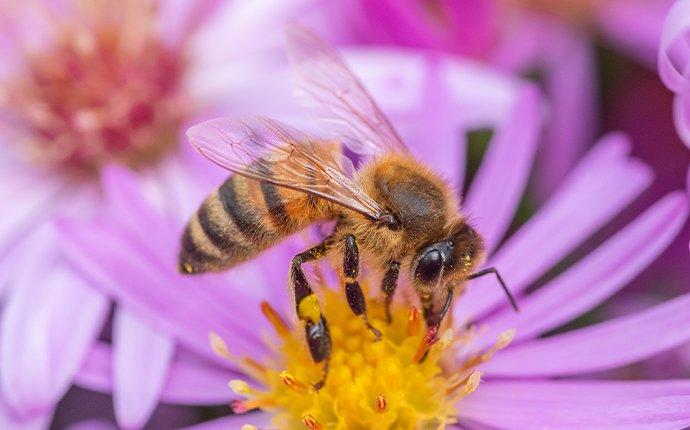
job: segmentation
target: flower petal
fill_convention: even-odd
[[[99,293],[93,290],[65,264],[43,260],[43,266],[34,267],[36,274],[34,281],[18,285],[2,312],[0,330],[0,386],[7,403],[19,414],[28,414],[47,410],[66,392],[88,349],[98,334],[107,314],[107,300]],[[50,242],[44,245],[50,247]]]
[[[482,368],[491,376],[532,377],[573,375],[610,369],[638,361],[674,347],[690,340],[690,294],[686,294],[641,312],[611,320],[584,328],[510,347],[499,353],[489,362]]]
[[[158,332],[124,308],[118,308],[115,315],[113,327],[114,361],[114,372],[115,384],[113,397],[115,414],[118,424],[123,428],[140,428],[144,426],[153,412],[158,402],[158,398],[166,378],[172,356],[174,344],[168,336]]]
[[[233,415],[209,421],[199,424],[187,427],[179,430],[226,430],[232,428],[237,429],[246,424],[253,425],[257,427],[262,428],[271,424],[271,415],[262,411],[258,411],[241,414]]]
[[[658,68],[661,79],[668,88],[677,93],[682,93],[690,90],[690,46],[687,41],[690,36],[690,0],[677,0],[668,12],[661,36],[661,42],[658,53]]]
[[[169,0],[156,5],[158,6],[157,15],[160,36],[164,43],[174,48],[180,49],[183,42],[185,42],[199,26],[213,14],[221,3],[219,0],[198,0],[194,1],[184,0]]]
[[[690,393],[687,381],[669,381],[639,382],[627,381],[613,382],[585,381],[526,381],[512,382],[484,381],[476,392],[464,399],[460,411],[461,420],[467,418],[498,428],[523,429],[543,428],[572,429],[672,429],[683,428],[690,423]]]
[[[535,164],[536,174],[534,185],[540,196],[549,196],[564,179],[564,172],[570,171],[595,137],[594,132],[597,121],[596,80],[596,67],[593,49],[587,37],[579,31],[566,28],[560,25],[555,29],[549,29],[548,35],[542,36],[545,44],[542,62],[544,87],[546,95],[552,102],[549,119],[545,131],[544,142],[539,149],[538,160]]]
[[[40,430],[48,428],[54,411],[50,409],[46,412],[42,412],[23,417],[19,416],[8,406],[4,400],[0,399],[0,428],[11,430]]]
[[[602,140],[569,175],[559,189],[534,217],[510,238],[489,261],[487,265],[497,267],[514,294],[520,292],[566,255],[601,226],[613,217],[642,191],[651,181],[651,172],[646,166],[627,157],[629,146],[626,138],[620,135],[610,135]],[[459,299],[454,309],[455,321],[464,321],[479,317],[497,305],[505,303],[505,297],[492,279],[482,278],[471,283],[466,294]]]
[[[598,2],[596,14],[597,22],[606,42],[613,45],[618,50],[636,59],[653,70],[657,61],[658,51],[664,19],[672,2],[667,0],[650,1],[610,0],[605,2]],[[635,31],[629,31],[634,27]]]
[[[227,382],[232,379],[247,377],[217,366],[205,360],[189,357],[189,352],[186,359],[180,353],[172,362],[163,387],[160,394],[160,401],[168,403],[190,405],[202,405],[227,403],[235,396],[228,387]],[[87,389],[107,393],[111,393],[113,389],[112,370],[112,350],[110,346],[103,344],[97,344],[90,351],[76,377],[75,383]]]
[[[673,119],[676,130],[680,138],[686,145],[690,147],[690,93],[685,93],[681,94],[677,94],[674,98],[673,107]]]
[[[475,177],[465,201],[464,208],[481,233],[490,252],[498,243],[508,227],[526,184],[537,144],[541,121],[541,108],[539,91],[534,87],[526,85],[517,96],[507,123],[498,129],[479,170]]]
[[[643,214],[581,261],[558,277],[528,297],[521,299],[519,315],[507,307],[483,321],[490,329],[481,338],[486,341],[477,347],[487,346],[489,342],[493,342],[499,332],[508,327],[514,327],[517,331],[513,342],[532,337],[556,327],[582,314],[607,299],[648,266],[674,239],[684,224],[688,213],[688,205],[684,193],[678,192],[664,197]]]

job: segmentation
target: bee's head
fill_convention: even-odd
[[[426,245],[417,251],[411,265],[411,278],[414,286],[421,296],[423,302],[431,299],[435,292],[445,286],[452,286],[467,279],[481,262],[484,252],[484,244],[478,233],[464,221],[459,221],[447,229],[443,239]]]

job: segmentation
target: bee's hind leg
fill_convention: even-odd
[[[346,282],[345,286],[348,303],[354,314],[363,317],[368,329],[373,333],[377,341],[381,339],[382,333],[369,322],[366,311],[366,302],[362,291],[357,279],[359,272],[359,254],[355,238],[352,234],[347,234],[344,239],[345,243],[343,268]]]
[[[307,341],[312,359],[317,363],[324,363],[324,378],[313,386],[318,390],[323,387],[327,376],[331,351],[331,338],[327,322],[321,311],[317,298],[310,286],[302,269],[302,263],[317,260],[323,257],[332,244],[330,237],[320,244],[295,256],[292,261],[290,273],[290,282],[293,289],[297,314],[299,319],[304,322]]]

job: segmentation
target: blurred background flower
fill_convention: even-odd
[[[289,17],[301,4],[276,2],[229,3],[212,0],[194,1],[68,1],[2,2],[0,21],[0,146],[0,199],[4,202],[0,216],[0,292],[3,304],[0,325],[0,410],[5,429],[20,425],[44,427],[50,420],[55,402],[63,397],[89,348],[109,316],[109,300],[88,286],[62,257],[51,220],[57,217],[87,218],[100,211],[101,194],[99,178],[105,166],[113,164],[140,171],[152,183],[171,180],[179,158],[178,135],[193,118],[215,113],[249,109],[265,94],[271,93],[271,103],[261,100],[262,110],[280,105],[280,93],[271,90],[271,76],[260,77],[258,64],[277,62],[270,48],[280,36],[263,37],[263,29]],[[166,351],[166,340],[128,314],[124,330]],[[118,402],[115,407],[121,426],[137,425]],[[250,47],[240,42],[247,39],[255,41]]]

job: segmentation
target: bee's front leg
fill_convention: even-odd
[[[290,273],[291,286],[294,291],[295,304],[298,318],[305,323],[305,330],[308,346],[313,360],[317,363],[324,363],[323,370],[324,374],[323,379],[313,385],[318,391],[325,383],[328,371],[331,352],[331,338],[327,322],[321,311],[317,298],[310,286],[302,269],[302,263],[317,260],[324,256],[328,249],[332,244],[329,238],[321,244],[299,254],[293,258]]]
[[[400,263],[394,261],[390,263],[382,281],[381,288],[385,298],[385,309],[387,321],[390,325],[392,321],[391,307],[394,295],[397,288],[397,283],[399,275]]]
[[[381,339],[381,332],[377,329],[369,322],[366,311],[366,302],[362,291],[357,279],[359,272],[359,253],[355,238],[352,234],[347,234],[344,239],[345,240],[344,259],[343,266],[346,284],[345,283],[346,294],[349,305],[355,315],[362,315],[366,324],[368,329],[375,335],[377,341]]]

